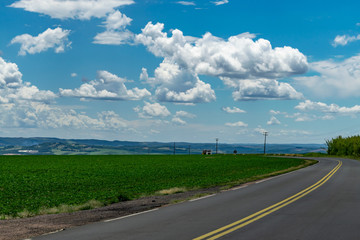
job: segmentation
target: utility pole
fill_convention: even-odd
[[[268,134],[269,133],[265,131],[263,134],[264,136],[264,156],[266,153],[266,138]]]
[[[191,155],[191,145],[189,145],[189,155]]]
[[[175,143],[174,141],[174,146],[173,153],[175,156],[176,150],[176,148]]]
[[[216,138],[216,154],[218,154],[218,140],[220,139]]]

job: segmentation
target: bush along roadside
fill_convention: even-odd
[[[332,138],[331,140],[327,140],[326,143],[328,148],[327,152],[329,155],[344,156],[351,156],[360,157],[360,137],[358,134],[357,136],[353,136],[345,138],[341,137],[343,136],[339,136],[336,138]]]

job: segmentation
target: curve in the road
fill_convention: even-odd
[[[210,240],[214,240],[237,230],[270,214],[294,202],[310,193],[321,186],[331,178],[340,168],[342,164],[342,161],[338,161],[338,165],[330,171],[330,172],[317,182],[309,187],[301,191],[296,194],[266,208],[248,216],[237,221],[220,228],[196,238],[192,240],[204,240],[202,239]]]

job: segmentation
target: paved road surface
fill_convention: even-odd
[[[44,239],[59,240],[123,240],[134,239],[139,240],[213,239],[240,239],[301,240],[360,239],[360,162],[347,159],[331,159],[321,158],[319,163],[310,167],[241,188],[236,190],[228,191],[195,201],[187,202],[165,207],[152,211],[116,220],[92,224],[67,230],[54,234],[33,239],[40,240]]]

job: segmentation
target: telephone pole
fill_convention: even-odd
[[[218,154],[218,140],[220,139],[216,138],[216,154]]]
[[[266,138],[268,134],[269,133],[265,131],[264,133],[263,131],[264,139],[264,156],[266,153]]]
[[[173,151],[173,155],[177,154],[176,153],[176,148],[175,143],[174,141]]]

